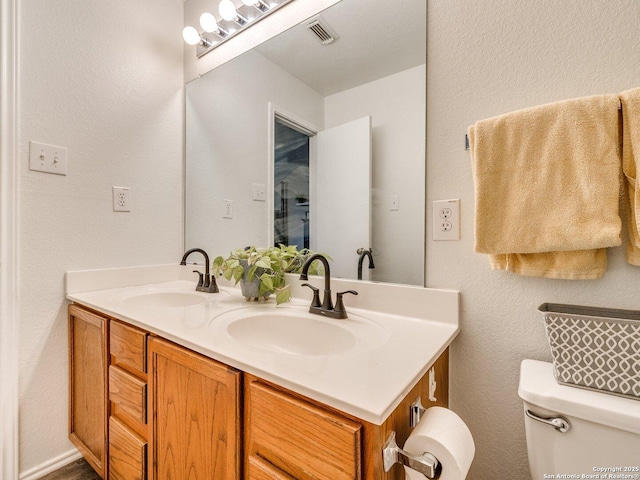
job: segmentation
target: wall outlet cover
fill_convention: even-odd
[[[442,200],[434,201],[432,209],[432,219],[433,241],[443,241],[460,240],[460,199],[451,199],[449,200]]]
[[[232,200],[224,199],[223,202],[223,209],[224,207],[223,214],[223,218],[230,219],[234,218],[233,217],[233,202]]]
[[[113,194],[113,212],[130,212],[130,205],[131,201],[130,194],[130,189],[127,187],[120,187],[112,186]]]

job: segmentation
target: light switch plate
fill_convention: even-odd
[[[31,141],[29,143],[29,170],[61,175],[66,175],[67,171],[67,149],[63,147]]]
[[[460,240],[460,199],[451,199],[449,200],[439,200],[433,202],[432,215],[433,240],[437,241]]]

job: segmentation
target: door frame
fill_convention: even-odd
[[[18,107],[18,0],[0,0],[0,200],[0,376],[2,383],[0,402],[0,478],[17,479],[19,475],[18,417],[19,385],[18,333],[19,328],[18,279],[18,133],[17,129]]]
[[[274,197],[273,193],[275,180],[274,178],[275,152],[275,121],[276,117],[282,119],[292,127],[310,137],[310,150],[309,154],[310,170],[310,179],[313,172],[315,161],[315,137],[320,130],[317,126],[282,108],[269,101],[268,106],[268,131],[267,148],[268,152],[267,159],[267,196],[266,200],[267,216],[267,247],[272,246],[274,242]],[[313,197],[313,182],[310,183],[310,197]],[[310,230],[310,237],[312,237],[312,230]]]

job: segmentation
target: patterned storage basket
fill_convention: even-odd
[[[640,400],[640,311],[611,309],[544,303],[537,309],[543,314],[549,343],[553,359],[554,373],[558,383],[589,389]]]

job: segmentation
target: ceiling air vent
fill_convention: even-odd
[[[324,45],[327,45],[332,43],[340,37],[337,34],[328,24],[323,18],[318,16],[306,23],[306,27],[314,36],[318,41]]]

